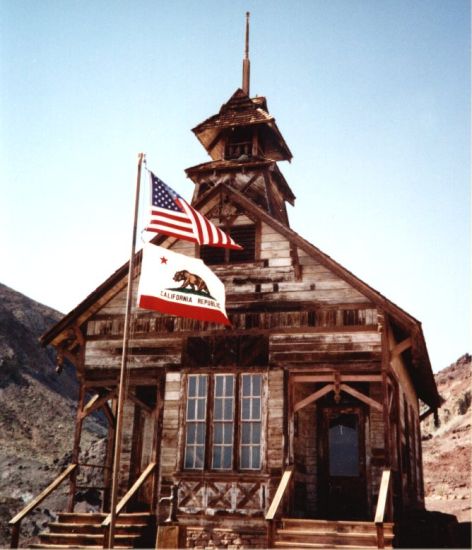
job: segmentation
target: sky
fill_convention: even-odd
[[[0,282],[66,314],[127,260],[130,250],[137,154],[145,151],[149,167],[189,201],[194,187],[183,170],[209,159],[190,129],[216,112],[241,84],[245,13],[251,11],[251,95],[264,95],[294,158],[279,165],[298,200],[289,211],[291,228],[422,322],[434,371],[445,367],[470,349],[470,6],[467,0],[231,0],[165,0],[0,0],[0,277]],[[144,226],[147,197],[143,191],[140,203],[140,228]]]

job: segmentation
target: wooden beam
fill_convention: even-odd
[[[271,503],[267,513],[265,517],[266,520],[273,520],[280,504],[283,496],[290,480],[293,472],[293,466],[289,466],[284,472],[282,476],[273,499]]]
[[[320,398],[334,389],[334,384],[328,384],[319,390],[313,393],[304,399],[295,404],[294,409],[294,413],[300,410],[306,406]],[[343,384],[340,388],[342,389]]]
[[[134,403],[148,414],[152,414],[154,410],[149,406],[147,405],[135,395],[130,391],[128,393],[128,398]]]
[[[75,323],[73,329],[74,327],[74,332],[78,343],[82,348],[85,344],[85,339],[83,334],[78,324],[76,323]]]
[[[156,467],[156,463],[152,462],[145,469],[140,476],[116,506],[116,515],[118,516],[125,507],[128,502],[142,485]],[[104,527],[109,527],[111,520],[111,512],[101,524],[103,528]]]
[[[378,497],[375,516],[374,522],[377,524],[383,523],[384,521],[387,499],[389,488],[390,482],[391,472],[388,468],[388,470],[383,470],[382,475]]]
[[[292,376],[293,383],[306,383],[329,382],[334,382],[334,374],[328,374],[324,375],[298,375]],[[341,382],[382,382],[382,375],[345,375],[341,374],[340,377]]]
[[[100,408],[108,401],[115,398],[117,393],[117,389],[114,389],[109,392],[101,397],[97,394],[91,398],[91,399],[84,408],[81,413],[81,417],[84,418],[93,412]]]
[[[116,420],[114,415],[108,403],[103,404],[103,411],[108,421],[111,428],[114,428]]]
[[[84,417],[88,415],[88,412],[93,406],[100,397],[100,394],[96,393],[86,404],[81,412],[81,416]]]
[[[391,359],[395,358],[408,349],[412,346],[412,339],[413,338],[409,337],[398,343],[391,349]]]
[[[18,513],[9,521],[9,525],[14,525],[23,519],[27,514],[44,500],[48,496],[77,468],[77,464],[70,464],[54,481],[35,498],[24,508]]]
[[[420,414],[419,419],[420,423],[421,422],[435,412],[435,409],[431,408],[428,408],[427,410]]]
[[[340,387],[341,391],[344,391],[364,402],[370,406],[380,411],[383,411],[383,405],[371,398],[349,386],[345,384],[341,384]]]

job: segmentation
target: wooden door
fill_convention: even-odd
[[[365,450],[364,417],[362,408],[358,407],[334,406],[325,406],[320,410],[319,453],[320,460],[319,467],[319,507],[322,516],[331,519],[366,519],[367,510],[366,495]]]

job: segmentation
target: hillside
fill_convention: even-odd
[[[52,481],[69,461],[72,447],[77,391],[77,385],[72,366],[66,366],[60,375],[56,374],[53,353],[40,347],[37,338],[62,317],[60,313],[0,284],[0,547],[8,546],[7,523],[14,513]],[[55,510],[63,506],[65,497],[63,490],[41,505],[30,521],[25,522],[22,541],[28,540],[24,535],[35,533],[49,516],[49,509]],[[103,428],[95,421],[89,421],[83,436],[84,447],[90,445],[98,436],[103,435]]]
[[[426,504],[428,510],[433,510],[456,515],[459,521],[471,521],[471,491],[472,419],[471,394],[472,370],[471,356],[467,354],[448,367],[443,369],[435,375],[439,393],[445,401],[439,411],[439,426],[435,428],[432,416],[428,417],[422,424]]]

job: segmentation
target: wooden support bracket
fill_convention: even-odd
[[[383,405],[378,402],[362,393],[351,387],[345,384],[341,384],[340,389],[364,402],[370,406],[380,411],[383,411]]]
[[[398,343],[391,349],[391,359],[392,359],[398,356],[405,351],[411,347],[412,347],[412,339],[413,338],[409,337]]]
[[[319,390],[313,393],[307,397],[295,404],[294,409],[294,413],[300,410],[311,403],[317,400],[334,389],[334,384],[328,384]],[[341,387],[342,390],[342,384]]]
[[[80,414],[81,418],[84,418],[93,412],[100,408],[110,400],[115,398],[117,394],[117,389],[113,389],[104,395],[100,397],[100,394],[95,394],[85,406]]]
[[[340,392],[340,374],[337,370],[334,374],[334,394],[335,392],[334,400],[338,405],[341,399]]]
[[[155,411],[155,410],[146,404],[130,391],[128,393],[128,398],[146,412],[146,413],[151,414]]]

